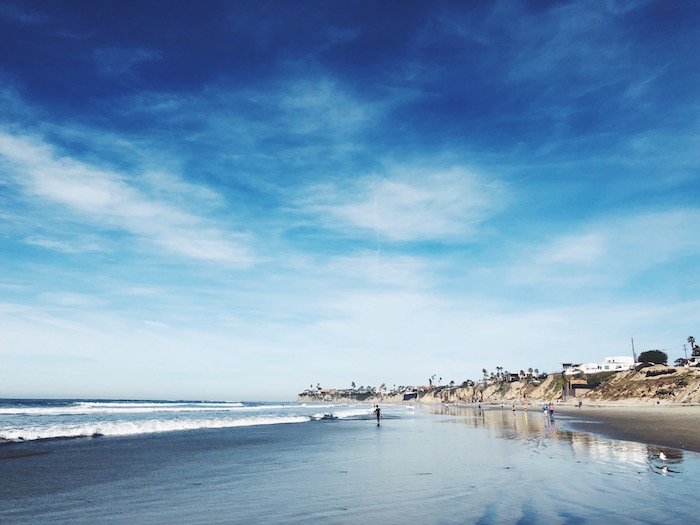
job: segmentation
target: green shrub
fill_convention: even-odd
[[[638,360],[643,363],[646,362],[657,364],[667,364],[668,358],[667,353],[660,350],[650,350],[641,353]]]

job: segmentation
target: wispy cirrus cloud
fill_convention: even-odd
[[[627,286],[641,274],[667,264],[692,264],[693,259],[700,255],[700,243],[696,232],[700,211],[691,207],[600,219],[528,247],[518,246],[519,256],[506,272],[514,283],[525,284],[551,285],[568,289],[576,288],[585,289],[602,286],[616,288]]]
[[[426,241],[449,242],[470,242],[485,221],[504,207],[507,196],[505,185],[498,180],[488,180],[460,167],[447,169],[432,169],[394,168],[388,177],[369,176],[340,185],[336,184],[319,185],[310,189],[307,197],[299,203],[305,212],[317,215],[326,227],[340,230],[351,235],[365,235],[373,233],[388,241],[397,242],[419,242]]]
[[[296,132],[305,134],[331,130],[345,134],[367,125],[368,121],[373,114],[371,104],[362,104],[336,83],[327,78],[318,78],[313,81],[303,80],[296,80],[291,82],[288,89],[281,93],[275,93],[272,99],[268,101],[284,113],[286,119]]]
[[[93,50],[93,58],[100,73],[111,76],[123,75],[131,72],[135,66],[143,62],[160,60],[162,56],[160,52],[156,51],[138,48],[101,48]]]
[[[0,129],[0,157],[9,170],[13,182],[27,197],[63,207],[77,216],[98,226],[119,229],[149,243],[157,249],[165,249],[168,253],[196,260],[215,262],[232,266],[250,266],[255,257],[247,244],[245,235],[223,229],[202,215],[194,214],[167,201],[154,198],[142,191],[121,174],[64,156],[55,148],[39,138],[13,134]],[[47,248],[51,245],[40,238],[38,243]]]
[[[12,2],[4,2],[0,4],[0,17],[7,18],[7,19],[17,21],[23,24],[39,24],[46,21],[47,17],[41,13],[36,9],[28,9],[23,6],[20,6]]]
[[[101,251],[99,244],[95,242],[86,242],[81,240],[80,241],[50,238],[43,236],[32,236],[25,239],[25,243],[30,245],[37,246],[58,252],[69,253],[80,253]]]

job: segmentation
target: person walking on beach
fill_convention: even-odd
[[[553,417],[554,410],[554,406],[552,402],[550,402],[549,405],[549,413],[550,417]]]
[[[378,405],[375,405],[375,409],[374,412],[376,416],[377,422],[378,427],[380,424],[381,410]]]

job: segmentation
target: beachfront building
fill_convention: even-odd
[[[580,373],[589,374],[593,374],[612,371],[617,372],[629,370],[633,369],[635,365],[635,361],[633,357],[627,356],[615,356],[613,357],[606,357],[604,363],[563,363],[563,375],[568,376]]]
[[[585,379],[570,379],[565,381],[562,389],[562,400],[566,401],[571,398],[575,398],[586,394],[592,388]]]

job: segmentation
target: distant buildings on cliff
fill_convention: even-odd
[[[606,357],[604,363],[562,363],[564,376],[571,376],[579,373],[590,374],[594,374],[613,371],[617,372],[629,370],[635,368],[635,361],[633,357],[629,356],[616,356],[612,357]]]

